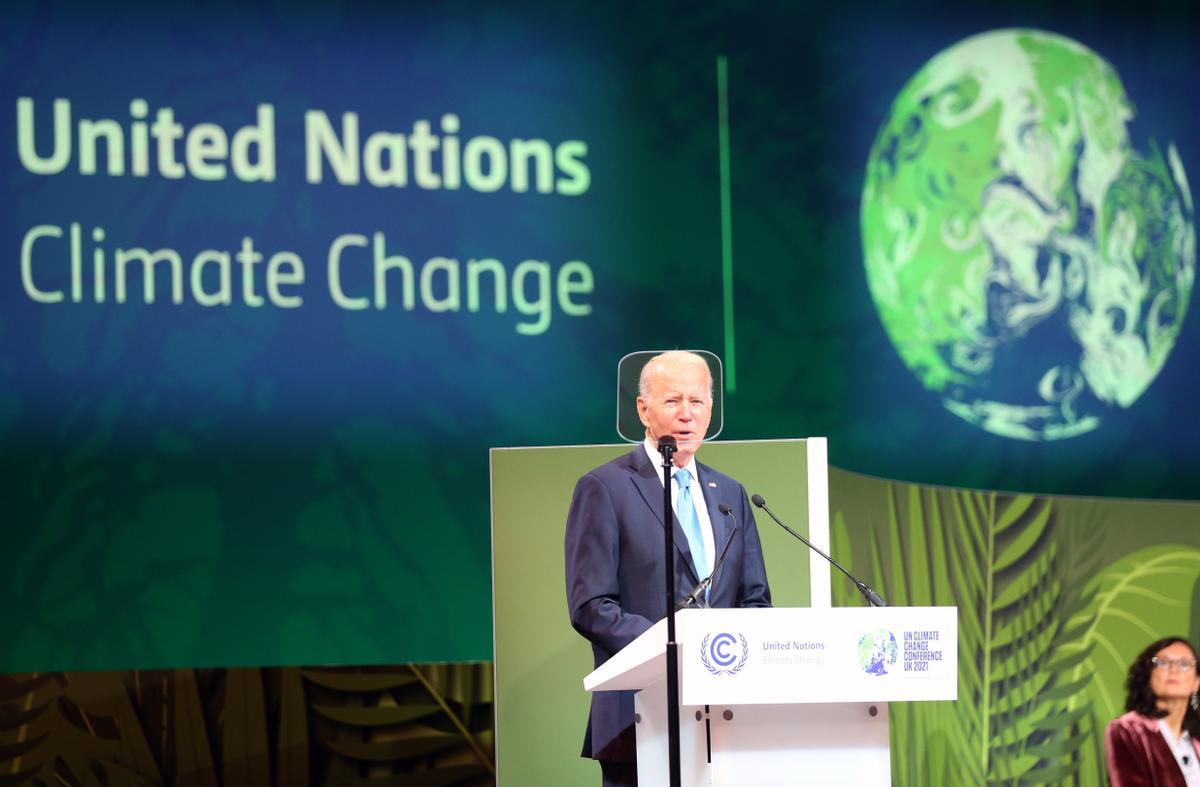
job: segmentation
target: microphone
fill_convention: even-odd
[[[763,510],[778,524],[790,534],[821,556],[847,576],[873,607],[885,607],[886,603],[877,593],[864,583],[858,580],[846,569],[830,556],[814,545],[808,540],[782,522],[767,506],[763,497],[757,493],[750,498],[755,506]]]
[[[663,456],[665,462],[670,462],[677,448],[677,443],[676,438],[672,435],[663,435],[658,440],[658,450]]]
[[[701,599],[711,586],[716,575],[727,553],[733,538],[737,531],[736,519],[733,515],[730,507],[722,502],[718,507],[721,513],[733,519],[735,523],[714,566],[713,572],[694,587],[680,606],[680,608],[688,608],[699,605]]]

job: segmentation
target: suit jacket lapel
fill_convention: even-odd
[[[639,446],[629,455],[633,482],[657,521],[662,525],[663,503],[663,485],[661,481],[661,467],[651,462],[643,447]],[[676,572],[680,572],[679,563],[682,558],[684,569],[691,578],[692,584],[699,583],[687,539],[676,516],[672,515],[672,520],[674,531],[674,542],[677,553],[676,560]]]

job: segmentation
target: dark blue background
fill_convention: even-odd
[[[7,513],[2,533],[13,565],[4,617],[13,633],[0,669],[43,668],[56,659],[94,666],[399,661],[486,658],[490,652],[487,449],[492,446],[615,442],[613,395],[618,358],[638,348],[695,347],[723,353],[715,58],[729,62],[737,388],[726,396],[724,439],[829,436],[832,463],[862,473],[947,485],[1090,495],[1197,498],[1200,433],[1194,407],[1200,339],[1192,316],[1160,377],[1130,409],[1111,411],[1099,431],[1047,444],[1016,442],[981,432],[944,410],[904,367],[875,315],[862,266],[858,216],[867,153],[896,93],[933,55],[969,35],[1000,27],[1038,27],[1084,42],[1114,65],[1137,109],[1134,144],[1174,142],[1193,181],[1200,161],[1195,92],[1195,11],[1167,6],[1012,4],[968,11],[931,4],[862,4],[829,11],[795,4],[442,4],[438,6],[281,4],[264,6],[38,3],[7,8],[0,53],[6,122],[0,125],[5,172],[0,187],[0,468]],[[75,222],[107,229],[106,246],[174,247],[186,260],[204,247],[235,251],[246,234],[263,253],[294,250],[307,264],[302,308],[145,304],[34,304],[20,290],[19,248],[29,226]],[[408,131],[415,120],[456,113],[469,136],[586,140],[592,187],[582,197],[305,183],[302,117],[307,109],[358,112],[363,130]],[[43,130],[53,98],[70,98],[75,115],[127,120],[130,99],[173,107],[181,123],[216,122],[231,131],[252,121],[258,102],[275,105],[278,179],[274,184],[28,173],[17,160],[15,109],[18,96],[36,97]],[[497,257],[511,270],[523,259],[587,261],[597,278],[589,317],[555,314],[545,335],[521,336],[511,300],[508,314],[340,310],[325,294],[325,252],[337,234],[378,232],[418,266],[431,256]],[[178,635],[158,644],[103,624],[122,614],[122,593],[96,594],[135,564],[150,575],[179,573],[181,561],[196,570],[196,581],[163,593]],[[140,538],[124,553],[105,540],[132,522],[210,552]],[[65,649],[80,599],[90,596],[91,651]]]

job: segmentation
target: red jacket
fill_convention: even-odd
[[[1108,773],[1113,787],[1187,787],[1180,766],[1162,734],[1156,719],[1131,711],[1110,722],[1105,731],[1105,746]],[[1192,745],[1196,756],[1200,761],[1200,742],[1193,738]]]

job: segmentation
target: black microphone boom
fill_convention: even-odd
[[[869,602],[872,607],[885,607],[886,603],[876,592],[864,583],[856,579],[852,574],[829,555],[814,545],[807,539],[783,523],[767,506],[763,497],[756,493],[750,498],[754,505],[763,510],[778,524],[790,534],[844,573]]]
[[[720,567],[726,555],[738,528],[736,520],[732,513],[732,509],[725,503],[720,503],[718,507],[721,513],[734,520],[734,525],[726,541],[710,575],[695,586],[685,599],[679,608],[688,608],[698,605],[701,597],[709,590]]]

